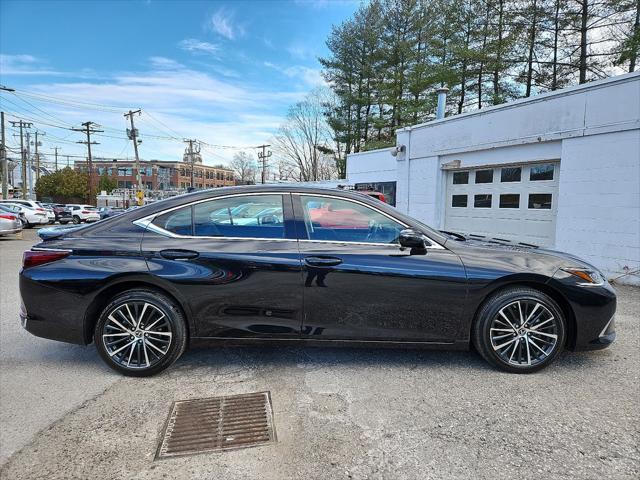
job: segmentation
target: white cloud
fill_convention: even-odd
[[[243,36],[245,32],[244,26],[236,22],[234,13],[227,11],[224,7],[221,8],[211,17],[208,25],[211,30],[224,37],[230,40],[233,40],[240,36]]]
[[[322,76],[321,71],[322,70],[299,65],[287,67],[282,67],[271,62],[264,62],[264,66],[278,71],[289,78],[296,78],[302,81],[306,86],[315,87],[326,86],[326,82]]]
[[[282,117],[274,112],[285,112],[288,106],[304,97],[306,91],[295,89],[270,90],[259,84],[248,83],[237,79],[227,79],[219,74],[193,69],[166,57],[153,57],[148,59],[149,68],[145,70],[118,73],[96,81],[91,80],[38,83],[23,86],[25,90],[89,104],[117,106],[116,110],[108,109],[72,108],[58,104],[38,103],[41,108],[68,124],[75,125],[90,120],[102,125],[109,137],[96,135],[96,141],[101,143],[94,148],[96,156],[112,158],[132,149],[125,133],[126,123],[121,114],[131,108],[142,108],[142,116],[135,119],[143,141],[140,147],[141,158],[171,160],[180,159],[184,150],[183,138],[198,138],[210,144],[244,146],[260,144],[268,141],[282,121]],[[82,145],[75,145],[76,134],[43,126],[49,135],[69,139],[60,145],[66,154],[83,155],[85,151]],[[207,164],[230,161],[236,149],[208,149],[203,153]],[[178,137],[174,140],[155,139],[152,135]],[[152,120],[151,115],[170,127],[170,131]],[[54,138],[46,138],[52,146],[56,145]],[[305,74],[289,70],[290,76]]]
[[[207,54],[214,55],[218,53],[219,49],[219,45],[195,39],[185,39],[178,43],[180,48],[186,51],[193,53]]]
[[[14,55],[4,54],[0,54],[0,76],[9,75],[60,75],[61,73],[47,67],[45,63],[36,57],[25,54]]]

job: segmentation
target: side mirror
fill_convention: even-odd
[[[400,232],[399,242],[402,247],[420,250],[426,250],[426,243],[424,235],[421,233],[411,229],[405,229]]]

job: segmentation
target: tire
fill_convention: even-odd
[[[142,377],[155,375],[172,365],[183,353],[187,344],[187,331],[185,319],[179,306],[172,300],[157,291],[145,289],[135,289],[119,294],[103,309],[94,331],[94,341],[99,354],[109,367],[127,376]],[[129,318],[136,320],[139,324],[137,329]]]
[[[69,221],[61,221],[59,222],[61,225],[65,225],[69,223]]]
[[[531,373],[541,370],[553,362],[563,350],[567,331],[565,319],[561,309],[553,299],[544,293],[535,289],[526,287],[511,287],[496,292],[485,301],[478,312],[472,331],[472,340],[475,347],[480,354],[488,363],[497,368],[512,373]]]
[[[74,224],[80,224],[82,221],[79,216],[74,215],[72,220]]]

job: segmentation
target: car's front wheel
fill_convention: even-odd
[[[126,375],[140,377],[153,375],[165,369],[175,362],[185,350],[187,341],[186,323],[180,308],[172,300],[156,291],[140,289],[126,292],[118,295],[104,308],[96,326],[94,334],[94,342],[102,358],[111,368]]]
[[[551,297],[540,291],[525,287],[514,287],[499,291],[486,300],[477,315],[472,334],[473,343],[484,359],[494,366],[506,371],[516,373],[530,373],[540,370],[554,361],[563,349],[566,336],[566,321],[560,307]]]

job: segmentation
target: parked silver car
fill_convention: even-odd
[[[19,218],[18,214],[10,213],[6,211],[2,210],[0,213],[0,236],[11,234],[19,233],[22,229],[22,223]]]

